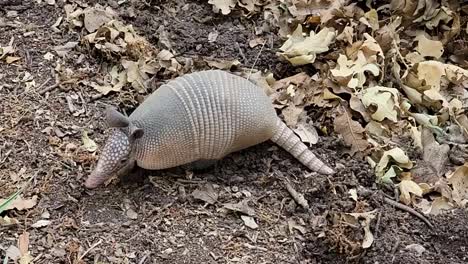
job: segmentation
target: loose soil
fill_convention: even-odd
[[[364,160],[349,157],[337,135],[321,135],[321,141],[312,147],[317,154],[339,172],[331,177],[311,173],[287,153],[268,142],[226,157],[213,168],[190,175],[182,168],[145,172],[144,177],[129,179],[91,191],[84,188],[82,183],[96,162],[96,157],[81,149],[81,131],[85,128],[100,146],[104,143],[106,132],[102,117],[103,103],[117,105],[131,112],[142,98],[132,91],[90,100],[96,94],[91,88],[75,83],[63,84],[42,95],[37,92],[53,85],[57,58],[49,61],[42,57],[55,46],[79,40],[79,35],[72,31],[55,33],[51,28],[59,16],[65,16],[62,0],[53,6],[33,1],[0,1],[0,44],[4,46],[13,38],[22,60],[15,64],[0,63],[0,197],[6,197],[17,190],[18,183],[11,180],[15,174],[20,183],[33,175],[34,180],[24,195],[27,199],[37,194],[39,203],[33,209],[22,211],[10,210],[2,214],[18,219],[21,224],[0,228],[0,260],[4,259],[5,249],[17,243],[18,236],[25,231],[29,232],[29,249],[36,263],[420,263],[466,263],[468,259],[468,212],[463,210],[428,218],[435,227],[434,231],[413,215],[382,202],[383,193],[393,194],[376,185],[372,171]],[[252,67],[261,47],[250,48],[247,42],[255,37],[254,28],[262,24],[261,15],[247,18],[235,12],[229,16],[216,15],[205,1],[151,1],[152,8],[142,1],[132,1],[119,5],[114,1],[107,1],[129,23],[155,46],[163,48],[157,30],[162,26],[167,31],[174,49],[180,55],[193,58],[207,57],[239,60],[245,67]],[[282,43],[274,32],[262,35],[268,40],[254,67],[272,71],[278,79],[300,71],[279,60],[275,52]],[[370,226],[376,240],[368,250],[362,250],[360,245],[364,234],[361,227],[331,222],[331,213],[375,210],[379,213]],[[99,78],[101,60],[77,48],[60,62],[61,66],[83,79]],[[258,229],[253,230],[245,226],[239,214],[222,210],[222,203],[237,203],[247,197],[251,200],[249,205],[255,209]],[[191,192],[209,182],[220,193],[217,205],[207,205],[190,197]],[[296,204],[283,185],[283,178],[289,179],[292,185],[309,202],[310,210],[306,211]],[[50,214],[51,225],[40,228],[30,227],[45,214]],[[37,86],[27,90],[22,79],[27,72],[34,77]],[[349,189],[366,190],[357,203],[350,198]],[[82,113],[78,115],[70,114],[67,103],[70,99]],[[215,30],[220,33],[215,43],[209,43],[206,36]],[[426,250],[420,253],[408,246],[419,243]],[[311,116],[322,116],[321,109],[311,109]],[[5,17],[7,11],[17,11],[17,16]],[[331,120],[320,120],[324,126],[330,124]]]

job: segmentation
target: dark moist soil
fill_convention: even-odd
[[[54,84],[53,73],[58,61],[64,70],[81,80],[99,78],[101,60],[79,49],[72,50],[66,59],[45,60],[43,56],[55,46],[79,40],[79,35],[73,31],[53,32],[50,27],[61,16],[66,16],[61,1],[55,6],[29,1],[0,1],[0,44],[5,46],[13,36],[21,61],[15,64],[0,64],[0,197],[6,197],[15,191],[19,183],[33,176],[34,180],[24,195],[27,199],[37,194],[39,202],[34,208],[23,211],[10,210],[5,214],[19,220],[21,224],[0,228],[0,257],[5,254],[4,249],[17,244],[18,236],[25,231],[30,233],[29,250],[38,263],[467,263],[468,213],[464,210],[429,218],[435,227],[434,231],[416,217],[382,202],[380,191],[366,162],[346,154],[342,143],[336,135],[325,136],[313,147],[318,156],[337,169],[337,175],[330,177],[310,173],[286,152],[268,142],[228,156],[211,169],[195,173],[190,181],[182,168],[146,173],[144,177],[111,184],[94,191],[87,190],[81,185],[96,161],[96,157],[81,149],[81,131],[85,128],[100,146],[104,142],[106,135],[102,117],[103,102],[118,105],[123,99],[136,102],[135,92],[127,92],[126,97],[113,95],[87,103],[95,93],[91,88],[75,83],[59,86],[42,96],[37,92]],[[244,66],[251,67],[261,47],[250,48],[247,42],[255,37],[254,28],[263,25],[261,16],[246,18],[235,12],[227,17],[216,15],[205,1],[190,2],[172,1],[151,1],[159,7],[148,7],[140,1],[119,5],[109,0],[126,22],[131,24],[157,48],[166,48],[159,41],[158,28],[163,26],[170,37],[172,48],[178,55],[195,58],[203,57],[238,59]],[[376,238],[371,248],[360,251],[363,232],[361,227],[332,223],[331,216],[336,213],[378,211],[370,229]],[[261,36],[269,40],[259,58],[255,68],[273,71],[277,78],[287,77],[297,71],[279,60],[275,53],[281,42],[273,31]],[[257,230],[246,227],[238,214],[222,210],[222,203],[236,203],[249,197],[249,205],[256,210]],[[205,182],[211,183],[219,194],[219,204],[207,205],[189,196]],[[282,178],[288,178],[296,190],[304,195],[310,206],[308,213],[297,206],[283,185]],[[28,71],[34,78],[37,86],[26,91],[22,78]],[[51,225],[40,228],[31,228],[46,213],[50,214]],[[349,196],[349,189],[368,190],[356,203]],[[74,115],[68,111],[67,96],[83,113]],[[208,43],[206,36],[215,29],[220,33],[215,43]],[[406,246],[419,243],[426,250],[419,254]],[[17,17],[5,17],[6,11],[18,11]],[[136,17],[129,16],[129,8],[133,8]],[[19,181],[14,183],[12,175],[19,175]],[[304,228],[293,228],[294,223]]]

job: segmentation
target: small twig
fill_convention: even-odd
[[[143,264],[146,260],[150,254],[151,253],[146,253],[143,257],[138,263],[139,264]]]
[[[90,103],[94,101],[103,97],[103,95],[101,94],[95,94],[97,95],[94,95],[89,99],[88,103]]]
[[[399,246],[400,242],[400,238],[397,238],[397,239],[393,248],[392,249],[391,254],[393,257],[396,252]]]
[[[193,184],[199,184],[207,182],[204,180],[196,180],[182,179],[180,178],[176,180],[178,183]]]
[[[412,214],[420,219],[424,222],[432,229],[434,229],[434,227],[428,219],[421,214],[415,210],[405,205],[395,201],[386,197],[383,197],[384,202],[397,208]]]
[[[263,43],[261,48],[251,68],[247,79],[249,80],[253,70],[261,54],[266,43],[266,39]]]
[[[40,90],[51,80],[51,78],[47,78],[49,79],[45,79],[47,80],[45,81],[40,85],[39,86],[37,89]]]
[[[242,58],[243,58],[245,64],[247,64],[248,61],[238,42],[236,42],[236,45]]]
[[[379,211],[377,215],[377,219],[374,231],[374,237],[377,237],[379,232],[381,219],[381,212]]]
[[[103,240],[99,240],[98,242],[94,244],[87,250],[78,258],[78,262],[84,258],[89,252],[103,242],[101,241]]]
[[[44,90],[39,91],[39,95],[43,95],[48,92],[56,88],[61,84],[60,82],[56,82],[56,83],[43,89]]]
[[[283,181],[287,190],[295,201],[305,209],[309,209],[309,207],[308,203],[306,199],[304,199],[303,195],[297,192],[286,179]]]

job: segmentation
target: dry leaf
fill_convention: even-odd
[[[91,139],[89,138],[88,133],[86,130],[83,130],[82,133],[82,139],[83,145],[86,150],[90,152],[95,152],[98,148],[97,144]]]
[[[374,237],[370,229],[370,225],[371,221],[375,218],[376,210],[371,211],[362,213],[347,213],[346,215],[350,216],[354,218],[354,221],[351,223],[355,225],[358,223],[364,228],[364,236],[361,247],[365,249],[365,248],[369,248],[372,244],[374,240]]]
[[[4,216],[6,217],[0,217],[0,226],[6,226],[15,225],[19,223],[19,221],[17,219],[8,217],[9,216]]]
[[[337,68],[330,70],[330,71],[337,81],[342,85],[344,85],[354,89],[357,88],[362,88],[366,80],[365,72],[371,72],[374,76],[378,76],[380,71],[379,66],[376,64],[368,62],[362,51],[358,51],[356,61],[348,60],[346,56],[341,54],[340,55],[337,61]]]
[[[291,104],[282,110],[282,113],[284,117],[285,123],[286,123],[288,127],[295,128],[298,122],[299,118],[299,117],[303,112],[304,111],[303,108],[295,106],[296,105]]]
[[[416,41],[418,41],[418,45],[416,49],[419,53],[421,56],[426,57],[426,56],[431,57],[438,59],[443,55],[444,49],[442,43],[439,41],[429,40],[431,39],[426,38],[424,34],[421,34],[416,37]]]
[[[398,95],[399,93],[397,89],[378,86],[371,87],[363,90],[363,94],[361,100],[365,107],[368,108],[372,105],[377,107],[375,113],[371,114],[372,118],[378,121],[382,121],[386,118],[394,122],[397,122],[397,113],[396,109],[398,105],[399,99]]]
[[[231,203],[227,203],[223,204],[224,208],[234,211],[240,212],[250,216],[254,216],[255,214],[255,210],[248,205],[248,200],[244,200],[236,204]]]
[[[300,138],[302,142],[313,144],[316,144],[318,140],[318,134],[316,130],[312,125],[307,123],[305,124],[300,123],[296,126],[298,127],[292,130],[300,137]]]
[[[49,220],[38,220],[37,222],[31,225],[31,227],[35,228],[39,228],[47,226],[52,222]]]
[[[287,59],[291,64],[295,65],[302,65],[309,64],[314,62],[317,54],[322,53],[328,51],[328,46],[331,44],[335,37],[335,32],[330,28],[324,28],[316,34],[311,31],[309,36],[305,37],[303,36],[302,27],[300,23],[296,29],[289,38],[280,48],[281,51],[283,51],[280,55]]]
[[[220,10],[222,14],[225,15],[229,14],[231,11],[231,9],[233,9],[237,3],[238,0],[209,0],[208,3],[213,5],[213,11],[217,14]]]
[[[468,162],[463,165],[458,167],[452,174],[448,176],[448,180],[450,184],[451,184],[453,189],[452,194],[453,199],[459,206],[463,207],[467,204],[468,200]]]
[[[96,8],[89,8],[84,11],[84,25],[87,31],[91,33],[95,32],[96,30],[113,19],[113,15],[111,12],[107,12],[104,10]]]
[[[202,188],[194,190],[192,193],[192,196],[196,199],[201,200],[205,202],[210,204],[214,204],[217,202],[218,196],[218,195],[211,184],[207,184],[202,187]]]
[[[358,121],[352,120],[348,113],[344,112],[334,120],[334,128],[337,133],[341,134],[346,144],[351,147],[351,155],[353,155],[357,152],[361,152],[367,149],[368,145],[369,145],[366,139],[364,134],[365,130]]]
[[[233,60],[223,60],[219,59],[217,60],[205,60],[210,67],[213,67],[219,69],[228,70],[232,68],[233,66],[237,66],[241,64],[237,59]]]
[[[54,47],[54,49],[59,56],[64,57],[68,54],[69,54],[72,49],[78,45],[78,42],[67,42],[65,45],[57,46]]]
[[[350,189],[348,192],[350,196],[348,197],[350,197],[355,201],[357,202],[358,200],[357,190],[353,188],[354,189]]]
[[[431,130],[428,128],[423,128],[422,130],[421,137],[423,149],[423,160],[427,162],[428,166],[430,166],[434,171],[437,177],[441,177],[445,172],[445,166],[448,161],[450,148],[447,144],[440,144],[436,142]]]
[[[37,195],[35,195],[30,199],[23,199],[19,194],[16,199],[5,208],[3,209],[5,210],[9,210],[14,209],[21,210],[30,209],[34,207],[37,203]],[[0,204],[3,204],[6,200],[4,199],[0,199]]]
[[[21,57],[8,56],[5,58],[5,62],[8,64],[10,64],[17,61],[21,59]]]
[[[397,147],[390,150],[384,152],[379,162],[375,167],[376,175],[380,178],[384,176],[388,165],[391,160],[396,163],[397,166],[404,168],[411,169],[413,165],[413,164],[406,155],[403,150]]]
[[[453,209],[454,207],[449,201],[447,198],[441,196],[436,198],[432,201],[432,203],[428,201],[425,199],[421,199],[421,201],[414,206],[418,207],[424,214],[438,215],[445,212],[447,210]]]
[[[423,193],[422,189],[418,184],[411,180],[410,174],[408,172],[408,175],[403,177],[402,181],[398,184],[400,191],[400,201],[407,205],[411,203],[411,193],[419,197],[421,197]]]

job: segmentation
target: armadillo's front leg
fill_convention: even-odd
[[[121,182],[129,182],[129,179],[132,178],[141,177],[141,172],[143,171],[136,166],[136,161],[134,160],[132,160],[128,162],[126,166],[125,166],[117,172],[117,176]]]

